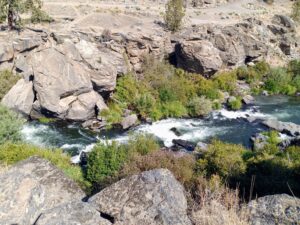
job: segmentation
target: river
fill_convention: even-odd
[[[206,142],[213,138],[232,143],[242,144],[247,147],[250,147],[250,137],[256,133],[267,129],[258,122],[249,122],[245,119],[249,116],[259,118],[275,118],[281,121],[300,124],[300,97],[272,96],[259,96],[253,105],[245,107],[238,111],[230,111],[223,109],[214,112],[208,117],[204,119],[167,119],[155,122],[152,124],[142,124],[127,132],[109,132],[95,133],[80,127],[80,124],[73,123],[57,122],[46,124],[42,124],[35,121],[29,122],[23,126],[22,133],[25,141],[40,146],[61,148],[69,153],[73,156],[72,161],[78,163],[80,151],[90,151],[97,141],[110,141],[115,140],[121,142],[126,142],[130,134],[147,132],[156,136],[165,146],[170,147],[173,139],[181,139],[195,142],[202,141]],[[180,133],[179,137],[170,129],[175,127]]]

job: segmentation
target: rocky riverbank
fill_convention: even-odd
[[[131,71],[139,74],[142,70],[142,64],[146,55],[151,55],[159,59],[169,56],[175,65],[191,72],[196,72],[208,77],[221,70],[233,68],[262,60],[272,63],[280,61],[285,62],[299,58],[299,40],[294,22],[286,16],[275,15],[270,23],[266,23],[253,18],[246,19],[242,22],[228,26],[212,25],[202,25],[184,28],[180,33],[173,35],[165,31],[159,26],[150,35],[138,31],[134,33],[111,32],[107,29],[101,33],[94,33],[71,31],[65,33],[44,29],[39,30],[25,29],[20,34],[1,32],[0,65],[1,70],[7,69],[17,72],[21,76],[18,82],[2,100],[3,104],[33,119],[45,117],[52,117],[72,121],[85,121],[97,118],[99,113],[107,108],[106,102],[111,92],[115,90],[117,78]],[[128,118],[129,122],[133,124],[132,119]],[[125,127],[129,126],[125,120]]]
[[[1,224],[18,224],[23,225],[36,224],[40,225],[61,224],[80,224],[84,225],[97,224],[107,225],[112,224],[157,224],[171,225],[178,224],[186,225],[196,221],[188,212],[187,198],[184,189],[169,171],[165,169],[160,169],[149,171],[123,179],[90,197],[86,197],[79,187],[48,161],[37,157],[33,157],[19,163],[0,174],[1,181],[0,186],[1,193],[0,212]],[[260,198],[249,203],[245,209],[249,224],[274,224],[279,221],[283,224],[298,223],[300,216],[298,208],[300,199],[286,195],[273,195]],[[220,213],[216,211],[211,214],[216,215]]]

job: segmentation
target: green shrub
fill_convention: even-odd
[[[111,125],[119,123],[122,121],[122,110],[118,104],[113,103],[109,102],[111,103],[108,103],[108,109],[105,109],[100,112],[100,116],[104,118],[108,124],[109,126],[113,126]]]
[[[207,99],[204,97],[195,97],[191,99],[187,107],[188,109],[189,115],[194,117],[199,116],[205,116],[209,114],[212,110],[212,105],[211,101]]]
[[[180,101],[174,101],[172,102],[168,102],[162,105],[161,109],[164,116],[165,117],[182,117],[187,115],[187,109],[182,104]]]
[[[151,115],[152,110],[155,108],[156,102],[153,96],[149,93],[143,93],[145,94],[138,95],[136,99],[135,98],[134,106],[137,111],[141,116],[145,118],[149,115]]]
[[[295,0],[293,4],[292,10],[292,14],[291,16],[295,21],[300,22],[300,0]]]
[[[214,100],[215,99],[219,99],[220,97],[220,89],[219,91],[218,86],[213,80],[209,80],[201,77],[197,82],[197,94],[200,96],[204,95],[205,96],[210,99]]]
[[[44,124],[55,122],[54,121],[57,119],[53,118],[42,117],[37,120],[41,123],[45,123]]]
[[[242,105],[242,101],[241,98],[237,98],[228,102],[228,105],[231,110],[237,110],[241,109]]]
[[[20,78],[19,76],[14,74],[11,72],[7,70],[3,70],[5,71],[0,72],[0,102],[5,95],[17,82]]]
[[[220,141],[215,140],[208,146],[208,150],[204,154],[202,158],[198,160],[198,167],[199,171],[209,177],[216,174],[225,179],[232,177],[238,177],[242,175],[246,170],[246,164],[243,159],[243,154],[245,154],[246,150],[243,146],[239,145],[224,143]]]
[[[223,72],[216,75],[213,79],[213,80],[216,84],[218,88],[224,91],[226,91],[233,94],[236,89],[237,76],[236,71],[232,71],[230,72]]]
[[[0,164],[12,165],[18,162],[26,159],[32,156],[37,156],[48,160],[59,168],[68,176],[72,179],[79,183],[82,187],[86,189],[90,187],[90,185],[84,178],[81,168],[78,166],[72,165],[70,160],[70,156],[62,152],[62,150],[56,149],[45,149],[37,147],[32,145],[20,143],[18,144],[14,144],[10,142],[5,143],[0,145]]]
[[[126,143],[126,147],[129,153],[133,154],[146,155],[153,152],[157,151],[161,148],[160,147],[157,141],[153,135],[149,134],[138,134],[140,135],[135,135],[131,136],[127,144]]]
[[[94,184],[99,184],[109,179],[113,179],[114,177],[118,175],[118,171],[120,170],[126,159],[127,154],[125,148],[115,142],[110,143],[112,144],[105,143],[107,144],[99,143],[97,144],[89,155],[86,172],[86,176],[87,180]]]
[[[265,89],[271,92],[272,93],[277,94],[284,93],[288,92],[287,88],[292,80],[292,78],[290,74],[288,73],[286,69],[282,68],[274,68],[276,69],[271,69],[268,75],[267,76],[265,83]]]
[[[276,145],[280,143],[280,139],[279,132],[274,130],[272,130],[270,131],[265,133],[266,136],[267,134],[268,138],[268,142],[269,144],[273,144]]]
[[[296,91],[300,91],[300,63],[299,59],[298,61],[296,60],[294,60],[289,63],[288,68],[289,73],[291,73],[293,78],[292,77],[292,81],[291,84],[298,90]]]
[[[14,142],[21,141],[22,137],[20,132],[22,128],[22,126],[24,122],[17,114],[5,107],[0,104],[0,144],[2,144],[6,142],[6,141],[10,141]]]
[[[49,23],[54,21],[53,18],[52,18],[44,11],[43,11],[39,8],[34,8],[32,11],[31,15],[30,22],[35,24],[38,23]]]
[[[169,0],[165,6],[166,8],[164,17],[165,23],[167,27],[170,31],[175,32],[179,30],[181,26],[182,20],[185,14],[185,12],[182,0]]]

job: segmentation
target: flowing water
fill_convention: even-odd
[[[121,142],[126,142],[131,133],[150,133],[154,135],[168,147],[171,147],[173,139],[180,139],[192,141],[208,141],[213,138],[216,138],[228,142],[242,144],[250,148],[250,137],[257,132],[266,130],[267,129],[258,122],[249,122],[245,119],[250,116],[257,118],[276,118],[281,121],[293,122],[300,125],[300,98],[281,96],[261,96],[256,98],[255,104],[238,111],[229,111],[225,109],[213,112],[208,118],[202,119],[167,119],[156,122],[152,124],[143,124],[138,126],[130,131],[121,133],[116,131],[98,133],[94,133],[88,130],[81,128],[79,124],[69,124],[62,122],[58,122],[47,124],[41,124],[35,121],[26,124],[22,131],[24,138],[27,142],[46,147],[56,147],[61,148],[72,154],[74,162],[78,162],[80,151],[90,151],[97,141],[110,141],[115,140]],[[170,128],[176,128],[180,134],[178,137]]]

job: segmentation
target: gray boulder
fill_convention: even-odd
[[[108,215],[114,219],[115,223],[119,225],[124,224],[133,224],[154,225],[158,224],[169,225],[190,225],[191,223],[187,215],[187,201],[184,194],[184,189],[174,177],[171,172],[165,169],[158,169],[156,170],[149,171],[123,179],[90,198],[88,202],[92,205],[99,211]]]
[[[32,105],[34,101],[34,97],[33,84],[32,82],[27,82],[23,79],[20,79],[14,87],[6,94],[2,100],[2,104],[8,107],[9,108],[21,113],[25,115],[29,115],[32,109]]]
[[[35,224],[36,225],[69,225],[73,224],[84,225],[111,225],[112,223],[108,220],[105,219],[100,216],[100,212],[93,208],[87,203],[79,202],[72,202],[65,204],[46,211],[42,213]]]
[[[201,74],[206,76],[210,76],[220,69],[223,63],[221,58],[219,54],[219,50],[214,47],[212,43],[206,40],[201,40],[199,41],[183,41],[176,45],[175,49],[175,53],[177,62],[177,66],[189,71]]]
[[[49,162],[43,159],[36,157],[32,157],[17,164],[16,165],[0,175],[0,219],[0,225],[14,224],[25,225],[34,224],[41,213],[47,210],[76,199],[79,201],[85,196],[83,192],[75,182],[65,176],[65,174],[54,166]]]
[[[84,121],[89,119],[93,117],[95,117],[96,109],[97,107],[98,111],[101,111],[107,108],[107,107],[101,95],[94,91],[90,92],[81,94],[82,95],[76,96],[72,96],[65,98],[66,100],[64,103],[60,102],[62,107],[62,105],[66,106],[67,113],[65,117],[64,118],[69,120],[80,121]]]
[[[27,57],[27,61],[29,65],[33,68],[34,74],[34,88],[37,94],[37,98],[42,108],[49,111],[56,115],[60,116],[62,114],[66,113],[66,109],[60,105],[60,100],[73,95],[75,96],[92,91],[92,84],[89,78],[88,73],[84,70],[80,64],[69,60],[62,54],[52,47],[47,49],[33,53]]]
[[[275,119],[267,119],[262,122],[262,124],[272,129],[276,130],[280,132],[285,133],[292,136],[299,136],[300,134],[300,125],[294,124],[296,123],[286,122],[282,122]]]
[[[290,196],[286,194],[280,194],[276,195],[272,195],[259,198],[250,202],[248,206],[249,212],[250,224],[255,225],[272,225],[279,224],[277,225],[294,224],[298,224],[300,220],[300,199],[295,197]]]
[[[129,115],[123,118],[121,122],[122,129],[126,130],[127,129],[128,129],[133,126],[137,124],[138,120],[138,118],[136,114],[131,114],[133,115]]]
[[[255,100],[253,96],[249,95],[245,95],[242,99],[243,103],[247,104],[245,105],[253,104]]]

